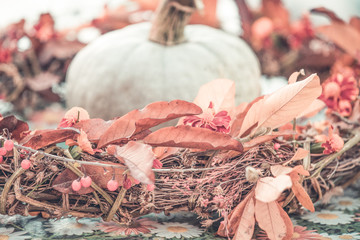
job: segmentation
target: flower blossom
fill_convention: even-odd
[[[344,146],[344,142],[342,138],[337,134],[335,134],[333,133],[333,129],[331,126],[329,129],[329,136],[325,137],[325,143],[324,143],[321,145],[324,149],[323,153],[325,154],[329,154],[331,153],[340,151],[343,147]]]
[[[203,113],[197,116],[189,116],[184,119],[183,123],[186,125],[190,125],[193,127],[197,127],[206,128],[215,131],[225,133],[229,133],[230,131],[230,125],[231,117],[229,116],[227,111],[221,111],[217,113],[216,114],[212,102],[210,102],[209,106],[205,111],[204,109]]]
[[[323,93],[320,97],[326,104],[330,110],[339,112],[343,116],[350,116],[352,109],[352,104],[351,106],[352,101],[356,100],[356,99],[359,94],[358,84],[354,76],[354,72],[350,69],[344,68],[341,73],[336,73],[327,79],[323,85]]]

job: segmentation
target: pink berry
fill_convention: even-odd
[[[71,187],[72,185],[72,189],[75,191],[79,191],[81,189],[81,185],[82,185],[80,181],[77,179],[73,181]]]
[[[0,156],[0,165],[3,161],[3,156]]]
[[[0,150],[0,155],[4,156],[5,154],[6,156],[7,150],[4,148],[6,147],[1,147]]]
[[[117,181],[113,179],[112,179],[108,181],[107,186],[107,187],[109,191],[113,191],[117,190],[117,189],[119,185]]]
[[[11,151],[13,149],[14,145],[13,141],[11,140],[5,140],[4,144],[4,148],[8,151]]]
[[[148,192],[149,191],[153,191],[155,189],[155,185],[153,184],[148,184],[147,187]]]
[[[31,163],[29,159],[24,159],[23,161],[22,159],[21,166],[22,168],[26,170],[30,168],[31,164]]]
[[[280,149],[281,145],[279,143],[275,143],[274,146],[275,151],[276,150]]]
[[[90,187],[92,182],[92,180],[90,176],[83,176],[80,181],[82,186],[85,188]]]

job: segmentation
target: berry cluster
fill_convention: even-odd
[[[2,162],[4,158],[4,157],[7,153],[8,152],[13,150],[14,144],[12,140],[5,140],[3,145],[4,146],[0,148],[0,163],[2,163]]]

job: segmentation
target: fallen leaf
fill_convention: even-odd
[[[68,139],[74,139],[78,134],[78,132],[71,129],[57,129],[53,130],[37,130],[28,135],[21,140],[21,144],[26,147],[29,147],[36,150],[50,145],[62,142],[64,142]]]
[[[143,141],[148,144],[154,146],[176,147],[189,148],[194,148],[210,150],[235,150],[240,152],[244,151],[243,150],[242,144],[238,141],[230,137],[230,135],[218,132],[203,128],[192,127],[190,126],[181,125],[174,127],[166,127],[158,130],[152,133],[145,137]]]
[[[298,148],[293,156],[289,161],[290,162],[303,159],[309,155],[309,151],[302,148]]]
[[[86,133],[82,130],[81,129],[80,134],[77,139],[79,146],[82,150],[83,151],[93,155],[95,153],[88,138]]]
[[[150,146],[139,142],[131,141],[126,144],[126,145],[122,147],[116,146],[115,151],[115,156],[123,158],[125,162],[125,164],[128,168],[132,177],[145,184],[154,184],[155,178],[154,173],[152,170],[153,163],[155,156]]]
[[[254,195],[254,191],[250,191],[247,195],[231,212],[228,217],[227,220],[222,221],[218,229],[217,234],[223,237],[225,237],[234,236],[239,225],[241,218],[244,213],[244,210],[248,203],[249,203],[250,199],[253,199]]]
[[[303,207],[304,207],[309,210],[309,211],[314,212],[315,210],[313,203],[310,197],[306,191],[301,184],[297,181],[293,181],[293,183],[292,190],[294,194]],[[290,176],[292,175],[291,173]]]
[[[278,203],[274,201],[266,203],[262,202],[263,201],[256,200],[255,205],[255,216],[258,223],[259,227],[265,231],[267,235],[270,240],[276,240],[291,239],[293,231],[293,227],[292,223],[285,219],[286,213],[285,214],[281,211],[285,211],[278,205]]]
[[[280,165],[274,165],[270,167],[271,172],[273,176],[277,177],[281,175],[285,175],[290,174],[293,170],[293,168]]]
[[[295,134],[297,133],[291,130],[281,130],[283,131],[273,132],[269,133],[271,134],[260,136],[255,138],[250,140],[251,141],[245,142],[243,144],[244,150],[248,150],[256,146],[266,142],[270,141],[275,138],[281,136],[285,136],[291,134]]]
[[[180,100],[176,100],[169,102],[159,102],[151,103],[141,110],[134,110],[130,112],[116,120],[111,125],[100,138],[98,145],[98,148],[101,148],[109,144],[125,140],[129,138],[134,135],[165,122],[169,121],[173,119],[185,116],[194,115],[200,114],[202,112],[201,108],[192,103]]]
[[[16,118],[15,116],[11,115],[12,116],[8,116],[1,118],[0,119],[0,132],[2,133],[4,129],[8,129],[11,134],[11,138],[14,139],[19,142],[23,137],[23,133],[29,130],[29,127],[27,123]]]
[[[102,134],[110,127],[114,120],[106,121],[102,119],[86,119],[88,120],[83,120],[75,124],[73,127],[82,130],[87,134],[89,141],[94,142],[98,142]]]
[[[281,126],[291,121],[304,111],[316,98],[320,96],[322,89],[319,78],[316,74],[312,74],[306,79],[283,87],[253,104],[245,116],[240,132],[240,136],[257,123],[257,127],[253,131],[260,128],[269,128],[273,129]]]
[[[259,179],[255,188],[255,198],[265,203],[268,203],[277,200],[280,196],[284,190],[291,188],[292,184],[292,182],[290,176],[286,175],[281,175],[275,178],[271,177],[267,177],[261,178]]]
[[[245,206],[237,229],[234,237],[233,240],[251,240],[252,238],[255,226],[255,207],[254,198],[250,198],[246,205]]]

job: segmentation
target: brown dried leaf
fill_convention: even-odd
[[[269,239],[272,240],[276,240],[291,239],[293,232],[293,226],[291,221],[284,210],[282,209],[276,201],[271,201],[273,202],[266,203],[256,200],[255,207],[255,216],[259,226],[262,229],[266,232]]]
[[[242,216],[243,216],[245,207],[249,203],[250,199],[253,199],[254,195],[254,191],[252,191],[248,193],[248,194],[231,212],[228,217],[228,218],[227,222],[226,220],[222,221],[218,229],[217,234],[223,237],[227,237],[235,235],[236,231],[238,227]]]
[[[71,129],[56,129],[54,130],[37,130],[28,135],[21,140],[21,142],[24,146],[29,147],[33,149],[39,149],[49,145],[64,142],[68,139],[76,139],[77,134],[79,133]]]
[[[254,198],[250,198],[244,208],[243,213],[240,220],[239,225],[236,231],[236,233],[233,239],[234,240],[251,240],[252,238],[255,226],[255,207]]]
[[[244,151],[243,150],[242,144],[238,141],[232,138],[230,135],[222,133],[209,130],[209,129],[193,127],[189,126],[180,125],[175,127],[168,127],[158,130],[144,138],[144,142],[150,145],[155,146],[179,147],[186,148],[194,148],[212,150],[235,150],[240,152]]]
[[[29,127],[27,123],[17,119],[15,116],[11,115],[12,116],[8,116],[1,118],[0,119],[0,131],[2,134],[3,130],[3,129],[7,128],[11,134],[11,138],[12,138],[19,142],[23,137],[23,133],[29,130]]]
[[[93,155],[95,153],[88,138],[86,133],[82,130],[81,129],[80,134],[77,139],[79,146],[82,150],[83,151]]]
[[[132,177],[143,183],[148,184],[154,184],[155,178],[154,173],[152,170],[153,163],[155,156],[150,146],[145,144],[133,141],[129,141],[126,145],[122,147],[116,146],[115,151],[115,156],[123,158],[125,162],[125,164],[128,168]]]
[[[201,108],[192,103],[180,100],[176,100],[169,102],[159,102],[151,103],[141,110],[134,110],[121,117],[113,122],[113,123],[100,138],[98,145],[99,149],[109,144],[126,140],[135,135],[150,128],[179,117],[198,114],[202,113]]]

